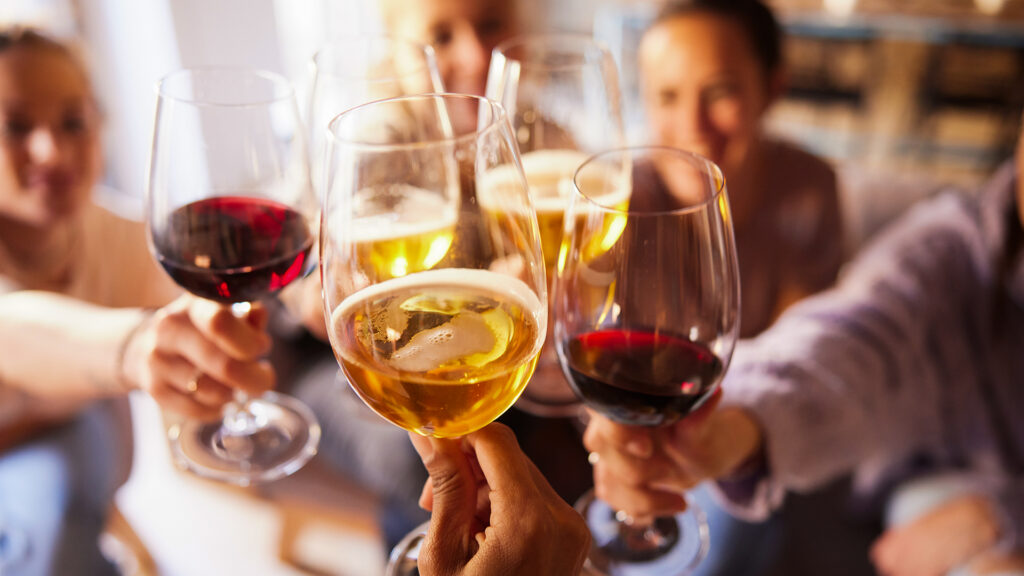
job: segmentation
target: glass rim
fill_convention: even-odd
[[[189,104],[199,107],[224,108],[248,108],[264,106],[294,99],[295,94],[294,87],[283,75],[264,69],[241,66],[201,66],[177,69],[165,75],[158,80],[155,86],[155,90],[160,100]],[[185,97],[174,94],[168,89],[168,83],[182,77],[193,76],[200,74],[229,74],[237,74],[267,81],[274,87],[276,95],[265,98],[242,102],[222,102],[210,101],[193,97]]]
[[[592,155],[585,160],[576,170],[573,175],[573,189],[575,194],[590,204],[605,212],[623,215],[629,217],[638,217],[684,215],[704,210],[709,206],[719,202],[721,197],[725,194],[726,184],[724,175],[720,167],[712,161],[701,155],[678,148],[658,145],[644,145],[642,146],[628,146],[606,150]],[[580,189],[579,181],[582,171],[590,165],[605,157],[616,155],[631,154],[641,152],[665,152],[703,165],[718,182],[716,189],[703,200],[693,204],[669,210],[632,211],[628,208],[621,209],[601,203]]]
[[[332,118],[327,127],[328,141],[334,144],[340,143],[352,147],[368,150],[414,150],[440,145],[457,145],[477,140],[497,128],[507,121],[507,113],[501,104],[491,99],[481,96],[457,93],[442,92],[404,95],[367,102],[343,111]],[[475,101],[479,105],[486,104],[492,112],[487,124],[474,130],[463,134],[410,142],[388,143],[367,142],[356,139],[340,137],[337,133],[337,128],[341,122],[368,109],[384,105],[396,104],[416,100],[426,100],[445,101],[456,100]]]
[[[574,33],[552,33],[530,33],[517,35],[500,42],[492,51],[492,55],[499,55],[506,60],[522,64],[526,60],[509,56],[507,52],[514,48],[532,45],[555,48],[565,53],[579,53],[585,56],[592,50],[596,50],[603,59],[611,58],[611,52],[604,44],[591,36]],[[530,67],[543,70],[555,71],[570,70],[578,68],[581,66],[571,64],[549,65],[538,62],[530,62]],[[593,62],[586,60],[583,65],[593,64]]]
[[[417,50],[420,50],[425,57],[424,66],[416,68],[405,73],[390,75],[385,77],[369,79],[362,75],[356,74],[340,74],[333,71],[324,73],[324,75],[334,78],[346,80],[351,79],[357,79],[362,82],[383,83],[411,77],[425,70],[429,72],[432,78],[437,75],[436,66],[436,53],[431,45],[404,38],[383,34],[363,34],[343,37],[329,41],[320,47],[314,54],[311,59],[315,74],[320,75],[323,68],[320,60],[330,53],[337,51],[348,45],[382,41],[384,43],[400,45]],[[435,64],[432,71],[431,64]]]

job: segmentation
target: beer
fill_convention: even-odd
[[[545,263],[549,273],[554,271],[557,263],[563,234],[564,214],[573,191],[573,178],[577,170],[589,156],[577,150],[561,149],[548,149],[528,152],[522,155],[522,163],[532,201],[536,211]],[[604,170],[588,170],[585,177],[594,181],[582,183],[594,201],[623,211],[627,209],[629,200],[628,171],[609,166]],[[505,165],[491,171],[484,178],[478,193],[482,206],[492,209],[500,205],[500,195],[505,187],[515,185],[515,172]],[[592,258],[610,249],[622,233],[622,226],[617,224],[616,217],[609,215],[602,237],[584,251],[585,256]],[[601,194],[593,194],[592,190],[601,190]]]
[[[374,274],[376,280],[384,280],[430,269],[444,259],[452,245],[458,208],[453,202],[435,193],[412,186],[402,184],[390,186],[385,192],[375,187],[356,192],[354,210],[356,217],[351,224],[356,259],[362,272],[368,275]]]
[[[485,270],[452,268],[418,272],[372,285],[347,297],[333,311],[330,329],[335,351],[354,389],[373,410],[399,427],[427,436],[446,437],[465,435],[490,423],[515,402],[532,374],[546,329],[546,307],[528,285],[513,277]]]

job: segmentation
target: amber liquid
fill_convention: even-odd
[[[588,159],[587,154],[576,150],[549,149],[527,152],[522,155],[522,164],[532,202],[536,210],[544,259],[550,278],[556,269],[563,239],[564,214],[573,193],[573,179],[577,169]],[[587,192],[604,205],[623,211],[627,210],[629,202],[628,171],[608,169],[586,171],[589,181],[584,183]],[[591,241],[583,252],[585,258],[592,259],[609,250],[621,235],[625,221],[625,215],[606,214],[601,233]],[[494,198],[499,198],[504,188],[516,184],[513,172],[505,167],[499,167],[486,175],[478,192],[483,205],[492,209],[501,210]]]
[[[487,425],[509,408],[521,394],[534,370],[545,328],[544,308],[533,290],[520,280],[486,270],[444,269],[413,274],[374,285],[346,298],[332,313],[331,334],[335,352],[354,389],[374,411],[400,427],[426,436],[447,437],[464,435]]]
[[[456,205],[441,196],[413,186],[399,185],[385,190],[369,189],[358,192],[353,200],[360,217],[353,232],[356,255],[361,270],[378,281],[399,277],[433,268],[446,257],[453,242],[456,219]]]

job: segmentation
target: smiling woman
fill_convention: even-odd
[[[655,143],[703,154],[722,168],[729,186],[742,279],[742,336],[750,337],[764,330],[787,306],[806,296],[826,288],[834,282],[842,257],[842,238],[835,172],[826,162],[789,144],[765,137],[760,123],[770,107],[785,91],[785,66],[781,59],[781,31],[771,11],[759,0],[720,2],[709,0],[678,0],[668,3],[643,37],[639,54],[643,94]]]
[[[111,572],[95,546],[113,491],[123,479],[115,465],[128,460],[116,429],[92,402],[122,395],[133,389],[145,389],[166,409],[201,418],[216,417],[236,386],[258,393],[273,385],[273,370],[259,359],[269,345],[260,310],[248,320],[236,319],[226,307],[178,293],[149,257],[142,224],[123,220],[90,202],[101,171],[100,118],[85,69],[69,48],[33,31],[0,29],[0,542],[15,529],[28,541],[27,554],[0,567],[4,574],[105,573]]]

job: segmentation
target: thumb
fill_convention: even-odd
[[[433,504],[430,527],[421,551],[419,562],[423,574],[458,574],[476,549],[475,532],[475,515],[477,492],[473,472],[458,440],[429,439],[415,434],[409,434],[413,445],[423,462],[430,477]]]

